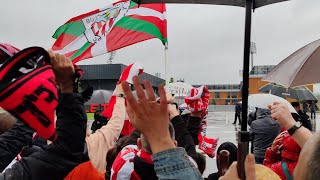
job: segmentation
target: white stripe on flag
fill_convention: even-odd
[[[141,8],[131,9],[127,12],[126,16],[133,15],[146,16],[150,16],[159,18],[161,20],[167,19],[166,18],[165,14],[159,12],[149,8],[139,7]]]
[[[88,42],[87,38],[82,34],[73,41],[63,48],[63,49],[55,51],[57,53],[62,54],[66,54],[73,51],[79,50],[84,44]]]

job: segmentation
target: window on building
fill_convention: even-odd
[[[237,101],[238,100],[232,100],[232,105],[236,105]]]
[[[237,98],[237,93],[236,92],[232,92],[232,98]]]
[[[220,98],[220,92],[216,92],[215,94],[215,98]]]
[[[227,98],[230,98],[231,95],[230,94],[232,93],[228,92],[227,93]]]

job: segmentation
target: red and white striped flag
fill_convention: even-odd
[[[4,43],[0,43],[0,64],[4,63],[3,62],[11,57],[20,51],[20,50],[13,46],[9,44]]]
[[[0,51],[2,51],[11,57],[12,56],[20,51],[20,50],[13,46],[9,44],[4,43],[0,43]]]
[[[124,81],[125,81],[132,84],[132,79],[134,76],[138,76],[143,73],[143,66],[139,63],[133,63],[125,68],[121,75],[119,81],[116,83],[119,84]],[[116,103],[116,99],[115,92],[114,92],[112,97],[111,97],[107,107],[102,113],[102,115],[110,119],[111,118],[115,103]],[[129,120],[127,114],[126,116],[126,120],[125,120],[123,128],[121,134],[126,135],[130,135],[131,133],[134,129]]]

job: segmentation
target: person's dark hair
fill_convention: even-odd
[[[229,166],[235,161],[237,161],[237,153],[238,149],[233,143],[229,142],[224,142],[226,143],[223,143],[219,146],[217,151],[217,155],[219,155],[220,151],[225,150],[226,150],[230,153],[229,160]],[[220,169],[218,161],[218,157],[217,160],[217,168]]]
[[[109,119],[101,114],[101,110],[100,112],[99,110],[95,112],[94,115],[94,121],[91,126],[92,133],[93,133],[97,130],[106,125],[107,125],[107,124],[109,120]]]
[[[118,154],[122,149],[121,147],[122,147],[125,142],[126,142],[129,137],[130,136],[124,136],[121,138],[119,138],[116,144],[113,148],[109,149],[108,153],[107,151],[106,160],[107,163],[106,168],[106,172],[110,172],[113,164]]]
[[[198,168],[198,170],[199,170],[202,175],[204,171],[205,171],[206,167],[206,159],[204,155],[202,153],[196,152],[196,156],[195,160],[197,164]]]
[[[319,179],[320,175],[320,168],[319,164],[320,156],[320,134],[318,133],[316,134],[317,138],[313,141],[314,146],[309,158],[307,165],[308,169],[306,170],[304,175],[307,176],[304,178],[310,180],[313,179]]]
[[[291,105],[294,107],[300,107],[300,104],[297,102],[291,102]]]

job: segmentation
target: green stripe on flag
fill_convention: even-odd
[[[86,29],[85,28],[85,27],[81,21],[74,21],[76,22],[71,22],[63,25],[59,27],[56,31],[53,36],[53,38],[57,39],[62,33],[69,34],[75,36],[79,36],[84,33]]]
[[[132,1],[130,1],[130,4],[129,9],[130,9],[138,5],[138,4]]]
[[[146,33],[156,37],[160,39],[164,45],[167,41],[167,38],[164,38],[157,26],[149,22],[143,20],[137,19],[130,17],[125,16],[114,25],[122,28],[140,32]]]
[[[74,55],[70,58],[72,60],[84,53],[91,45],[91,43],[90,42],[86,42]]]

